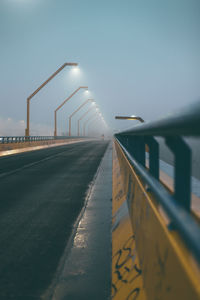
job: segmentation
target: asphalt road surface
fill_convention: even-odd
[[[80,211],[84,204],[86,194],[89,186],[95,174],[109,142],[103,141],[92,141],[51,148],[14,155],[0,158],[0,277],[0,300],[8,300],[12,299],[19,300],[39,299],[42,294],[48,287],[52,280],[59,262],[71,233],[73,225]]]

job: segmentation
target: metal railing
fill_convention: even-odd
[[[185,136],[200,136],[200,103],[191,106],[181,113],[155,122],[151,122],[136,126],[129,130],[119,133],[115,135],[116,141],[122,150],[129,162],[136,172],[154,195],[157,203],[161,205],[170,220],[170,227],[178,231],[184,242],[196,258],[200,264],[200,228],[199,224],[191,213],[191,164],[192,152],[190,148],[183,138]],[[167,146],[172,152],[174,156],[174,191],[172,195],[163,184],[159,180],[159,145],[154,136],[163,137]],[[145,149],[147,144],[149,151],[149,168],[146,167],[146,160]]]
[[[1,136],[0,139],[0,144],[18,143],[30,142],[41,141],[56,140],[69,139],[84,138],[86,137],[66,136],[55,136],[57,137],[51,136]]]

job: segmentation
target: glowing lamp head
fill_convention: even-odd
[[[77,66],[74,66],[72,69],[75,71],[79,71],[81,69]]]
[[[74,65],[71,69],[71,73],[74,75],[79,75],[80,73],[80,67],[79,69],[78,65]]]

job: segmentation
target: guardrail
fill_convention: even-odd
[[[50,140],[67,139],[73,139],[78,138],[76,137],[70,136],[56,136],[58,137],[50,136],[3,136],[1,137],[0,138],[0,144],[17,143],[29,142],[40,141]],[[84,137],[77,137],[79,138],[83,138]]]
[[[192,257],[196,262],[198,271],[200,263],[200,224],[191,211],[191,161],[192,153],[190,148],[183,138],[185,136],[200,136],[200,104],[198,103],[181,113],[155,122],[145,123],[128,130],[115,135],[115,144],[119,161],[133,229],[136,241],[136,250],[138,254],[141,266],[145,274],[144,283],[146,287],[148,299],[177,299],[181,296],[185,300],[188,296],[192,299],[199,299],[200,295],[200,290],[195,280],[200,278],[200,273],[196,274],[194,270],[191,271],[190,276],[186,274],[191,267],[188,263]],[[164,138],[166,144],[174,155],[174,192],[169,191],[166,187],[159,179],[159,145],[155,137],[158,136]],[[160,298],[157,291],[159,284],[165,285],[167,281],[169,286],[173,284],[169,277],[174,270],[174,279],[179,288],[186,282],[187,289],[184,288],[182,293],[173,286],[176,295],[170,294],[166,298],[167,290],[163,291]],[[154,260],[154,266],[160,266],[160,278],[156,273],[153,275],[149,273],[153,266],[150,260]],[[146,147],[148,148],[149,156],[149,167],[146,166]],[[161,209],[165,217],[164,218],[160,210]],[[150,257],[148,252],[152,253]]]

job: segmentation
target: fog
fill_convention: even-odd
[[[68,116],[82,103],[89,97],[95,100],[107,123],[113,132],[133,126],[137,121],[118,121],[113,118],[117,115],[139,115],[146,121],[155,120],[197,100],[200,99],[200,41],[199,37],[200,21],[200,0],[127,0],[121,1],[67,0],[0,0],[0,94],[0,135],[15,135],[24,134],[26,115],[26,98],[43,82],[65,62],[79,62],[80,73],[74,74],[70,68],[66,68],[57,76],[31,100],[31,134],[53,134],[54,118],[54,109],[80,85],[87,85],[90,91],[90,95],[85,95],[81,90],[58,112],[58,134],[67,133]],[[73,134],[77,133],[77,119],[84,113],[84,109],[74,117],[72,125]]]

